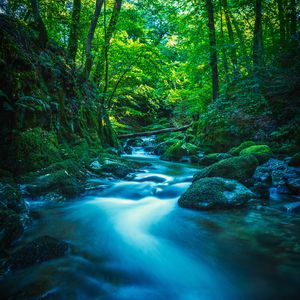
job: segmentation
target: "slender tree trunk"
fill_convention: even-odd
[[[78,45],[78,37],[80,18],[81,4],[81,0],[73,0],[73,7],[71,25],[69,37],[68,46],[68,60],[74,65],[76,57]]]
[[[236,48],[234,34],[231,22],[230,15],[229,11],[228,6],[227,0],[223,0],[223,6],[225,15],[226,25],[228,33],[229,41],[230,41],[231,57],[235,77],[238,77],[238,72],[239,74],[238,67],[237,57]]]
[[[283,4],[282,0],[277,0],[278,12],[279,23],[280,29],[279,27],[280,33],[280,43],[281,47],[284,47],[285,45],[285,41],[286,39],[285,34],[285,30],[284,13]]]
[[[217,52],[216,45],[216,35],[215,30],[214,13],[212,0],[206,0],[206,6],[208,14],[208,26],[209,30],[210,50],[210,63],[212,71],[212,88],[213,100],[216,100],[218,96],[219,85],[218,72]]]
[[[297,41],[297,15],[296,4],[296,0],[290,0],[290,29],[291,41],[293,42]]]
[[[261,65],[262,49],[262,0],[256,0],[255,9],[255,25],[254,29],[253,48],[253,66],[254,74],[256,81],[258,80],[259,76],[259,70]]]
[[[220,23],[222,48],[222,53],[223,63],[225,74],[226,80],[228,83],[229,79],[229,74],[228,63],[226,51],[225,44],[224,32],[223,27],[223,20],[222,5],[221,0],[219,2],[220,19]]]
[[[105,79],[109,75],[107,74],[108,68],[107,69],[108,61],[108,55],[110,44],[113,34],[114,34],[122,4],[122,0],[116,0],[114,4],[114,6],[112,14],[107,29],[105,25],[104,31],[105,29],[105,35],[104,44],[101,50],[101,53],[99,57],[98,63],[96,67],[96,71],[94,80],[97,82],[100,82],[104,74]],[[107,82],[105,81],[104,86],[105,86]]]
[[[30,0],[33,14],[34,20],[37,26],[39,33],[39,40],[42,47],[45,47],[48,41],[48,36],[46,28],[44,23],[42,19],[40,14],[38,0]]]
[[[87,38],[86,45],[86,59],[83,74],[84,80],[88,80],[91,71],[92,65],[92,55],[91,51],[92,47],[92,43],[99,16],[100,15],[103,3],[103,0],[97,0],[95,8],[93,17],[91,22],[90,27]]]

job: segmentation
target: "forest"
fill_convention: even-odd
[[[0,292],[4,299],[160,299],[241,300],[296,299],[299,294],[300,239],[300,3],[296,0],[192,0],[188,1],[154,0],[1,0],[0,8]]]

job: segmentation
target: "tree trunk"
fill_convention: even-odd
[[[280,43],[281,47],[284,47],[285,45],[285,41],[286,39],[285,34],[285,30],[284,13],[283,4],[282,0],[277,0],[278,12],[279,23],[280,29]]]
[[[262,47],[262,0],[256,0],[255,9],[255,25],[254,29],[253,48],[253,65],[254,75],[257,80],[259,76],[259,70],[261,65]]]
[[[70,31],[68,45],[68,60],[72,63],[70,64],[74,65],[76,57],[78,45],[78,35],[80,19],[81,4],[81,0],[73,0],[73,4],[72,17]]]
[[[182,127],[176,128],[178,127],[169,128],[158,130],[153,131],[143,132],[128,134],[119,135],[118,137],[119,139],[128,138],[132,138],[144,136],[150,136],[164,133],[173,132],[185,131],[186,130],[192,126],[192,124],[190,124]]]
[[[33,14],[34,20],[37,26],[39,33],[39,40],[42,47],[45,47],[48,41],[48,36],[46,28],[44,23],[42,19],[40,14],[38,0],[30,0]]]
[[[92,47],[92,43],[99,16],[100,15],[103,3],[103,0],[97,0],[95,8],[93,17],[91,22],[90,27],[87,38],[86,45],[86,58],[85,65],[83,73],[84,80],[88,80],[91,71],[92,65],[92,55],[91,51]]]
[[[290,0],[290,30],[291,40],[294,44],[296,40],[297,42],[297,18],[296,1],[294,0]]]
[[[234,33],[232,27],[229,11],[228,6],[227,0],[223,0],[223,6],[225,15],[226,25],[227,28],[230,45],[231,53],[231,58],[233,66],[234,73],[235,77],[238,77],[238,68],[237,57],[235,41],[234,37]]]
[[[208,15],[209,41],[210,39],[210,63],[212,71],[212,88],[213,100],[216,100],[218,96],[219,85],[218,72],[217,54],[216,43],[216,38],[215,27],[214,16],[213,5],[212,0],[206,0],[206,4]]]
[[[101,50],[101,54],[100,54],[96,68],[95,79],[94,77],[95,82],[100,82],[102,78],[103,74],[105,78],[104,87],[104,89],[107,90],[108,78],[108,54],[111,40],[115,30],[117,23],[122,4],[122,0],[116,0],[114,4],[114,6],[112,14],[107,29],[106,26],[106,22],[104,22],[105,27],[104,29],[105,35],[104,40],[104,44]]]
[[[229,80],[229,74],[228,63],[226,50],[228,50],[225,47],[225,42],[223,26],[223,20],[222,5],[221,0],[219,2],[220,21],[221,38],[222,48],[222,57],[224,69],[226,80],[227,83]]]

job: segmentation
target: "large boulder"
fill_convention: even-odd
[[[266,145],[254,145],[244,149],[240,152],[240,155],[253,155],[256,157],[260,164],[262,164],[268,161],[272,156],[272,152],[270,148]]]
[[[173,161],[180,161],[183,157],[188,156],[193,156],[197,154],[198,148],[193,144],[182,141],[178,141],[167,147],[167,148],[161,157],[162,160]]]
[[[34,180],[31,184],[27,185],[26,190],[29,194],[33,197],[46,194],[50,192],[55,192],[63,195],[69,197],[73,197],[83,192],[84,190],[82,183],[75,177],[70,175],[66,170],[60,170],[51,174],[47,174],[39,177]]]
[[[124,163],[118,162],[113,162],[103,165],[97,172],[97,174],[101,175],[102,174],[108,173],[118,178],[123,178],[127,176],[129,174],[135,172],[135,169],[129,165]]]
[[[213,154],[209,154],[203,157],[198,160],[199,164],[203,166],[208,166],[220,161],[224,159],[231,158],[229,157],[233,156],[227,153],[211,153]]]
[[[21,236],[24,230],[24,228],[21,220],[19,215],[14,211],[10,209],[0,209],[0,229],[1,233],[0,238],[0,248],[4,248],[5,249],[9,247],[13,242]]]
[[[243,183],[247,183],[247,182],[252,176],[255,170],[258,165],[257,159],[253,156],[249,155],[250,156],[242,156],[234,157],[222,160],[208,167],[202,169],[194,175],[193,181],[196,181],[202,178],[207,177],[220,177],[237,180]]]
[[[197,181],[192,184],[188,189],[179,199],[178,204],[182,207],[203,210],[205,210],[235,208],[243,206],[247,203],[248,200],[256,196],[247,188],[245,186],[234,180],[231,180],[218,177],[212,177],[210,178],[204,178]]]
[[[64,256],[68,251],[70,247],[68,243],[61,241],[49,236],[42,236],[28,243],[15,252],[12,256],[9,262],[12,269],[19,269],[23,268],[46,261],[47,261]]]
[[[231,148],[228,152],[229,154],[233,155],[238,156],[242,150],[251,146],[257,145],[254,143],[256,142],[250,141],[246,141],[242,143],[239,146]]]
[[[8,208],[13,210],[17,212],[20,212],[25,209],[25,204],[22,198],[21,199],[21,194],[18,188],[15,184],[3,183],[0,182],[0,208]]]

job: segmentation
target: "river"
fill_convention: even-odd
[[[32,209],[40,215],[25,233],[22,243],[42,235],[48,235],[68,241],[72,247],[72,251],[67,256],[7,274],[2,280],[0,286],[4,299],[81,299],[126,299],[149,300],[156,299],[193,300],[200,299],[207,300],[222,299],[226,300],[281,299],[296,299],[300,289],[300,229],[299,217],[270,210],[243,209],[214,212],[202,212],[179,208],[177,204],[178,197],[191,185],[192,176],[197,170],[192,165],[161,161],[158,157],[147,155],[138,151],[126,158],[153,163],[128,180],[106,182],[106,188],[90,191],[79,198],[62,204],[47,204],[36,202],[30,203]]]

